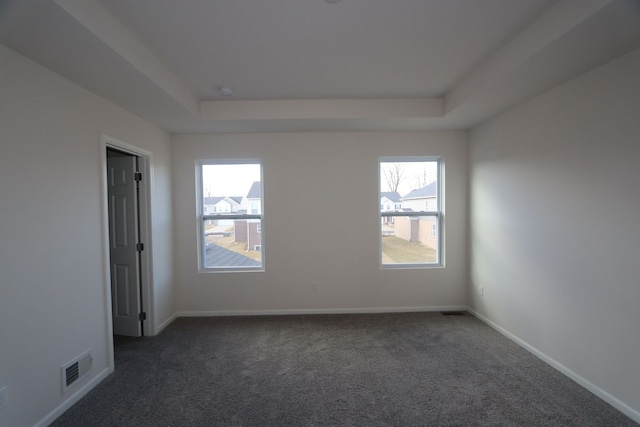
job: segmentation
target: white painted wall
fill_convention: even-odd
[[[52,420],[51,416],[73,400],[78,389],[108,373],[109,354],[103,243],[102,239],[101,132],[153,153],[153,194],[154,281],[156,286],[154,297],[156,321],[162,323],[174,314],[171,230],[169,136],[163,131],[67,81],[0,45],[0,141],[2,152],[0,163],[0,385],[8,387],[9,405],[0,410],[0,425],[22,427]],[[89,377],[64,395],[61,391],[61,366],[88,349],[93,349],[93,369]]]
[[[640,50],[636,50],[481,125],[470,133],[470,275],[471,281],[469,301],[472,308],[498,326],[564,367],[565,371],[640,422],[640,308]],[[484,297],[478,293],[484,286]]]
[[[320,133],[173,135],[172,160],[174,204],[176,277],[180,278],[178,293],[178,310],[183,315],[193,314],[281,312],[402,310],[466,305],[466,226],[467,132],[345,133]],[[196,160],[214,159],[257,158],[263,159],[264,199],[265,272],[225,273],[199,273],[197,265]],[[444,156],[446,172],[446,268],[411,270],[381,270],[379,266],[379,231],[378,160],[379,156]],[[334,208],[328,209],[325,200],[331,200]]]

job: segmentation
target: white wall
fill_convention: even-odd
[[[71,401],[77,389],[108,372],[108,334],[102,229],[102,174],[100,134],[104,133],[151,152],[154,172],[153,193],[154,270],[156,315],[159,321],[165,320],[175,313],[172,291],[169,137],[167,133],[97,97],[0,45],[0,140],[2,151],[0,163],[0,385],[8,387],[9,405],[0,410],[0,426],[30,426],[42,421]],[[91,348],[94,359],[92,372],[79,386],[61,395],[61,366]]]
[[[636,50],[479,126],[470,133],[470,278],[470,304],[478,313],[562,366],[568,373],[640,422],[640,308],[640,50]],[[480,287],[484,287],[484,297],[479,294]]]
[[[172,167],[174,182],[175,257],[176,277],[180,278],[178,286],[178,311],[183,314],[338,311],[361,311],[423,309],[466,305],[466,228],[467,136],[465,132],[380,133],[296,133],[274,134],[175,135],[172,139]],[[197,234],[195,172],[197,159],[263,158],[264,200],[265,272],[225,273],[199,273],[197,266]],[[379,234],[378,157],[395,156],[444,156],[446,171],[446,268],[414,270],[381,270],[379,266]]]

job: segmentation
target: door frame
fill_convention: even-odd
[[[100,138],[100,172],[102,192],[101,196],[102,208],[102,236],[103,258],[103,270],[105,289],[105,308],[107,328],[108,366],[111,373],[114,369],[114,352],[112,314],[111,285],[109,246],[109,221],[107,179],[106,173],[107,167],[107,149],[111,148],[137,157],[139,170],[143,176],[139,186],[139,230],[140,240],[144,245],[144,249],[140,254],[140,289],[142,300],[142,309],[146,314],[146,319],[142,321],[143,336],[151,336],[156,334],[153,312],[153,287],[152,248],[153,250],[151,227],[152,222],[151,213],[151,193],[150,189],[152,177],[152,154],[145,150],[101,133]]]

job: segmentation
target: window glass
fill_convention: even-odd
[[[440,250],[441,244],[440,240],[442,221],[440,194],[440,160],[431,158],[408,159],[404,158],[387,158],[380,160],[379,168],[380,180],[379,186],[380,210],[380,242],[381,264],[386,267],[399,266],[403,267],[441,265]]]
[[[201,265],[204,270],[225,270],[234,271],[241,270],[262,269],[263,265],[262,200],[262,168],[259,162],[201,162],[200,169],[201,207],[200,211],[202,236]]]

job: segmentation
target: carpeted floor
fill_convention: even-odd
[[[321,315],[202,318],[179,318],[157,337],[137,339],[116,339],[116,371],[55,422],[53,426],[503,426],[638,426],[634,422],[589,392],[470,315],[444,315],[440,313],[403,313],[397,314]]]

